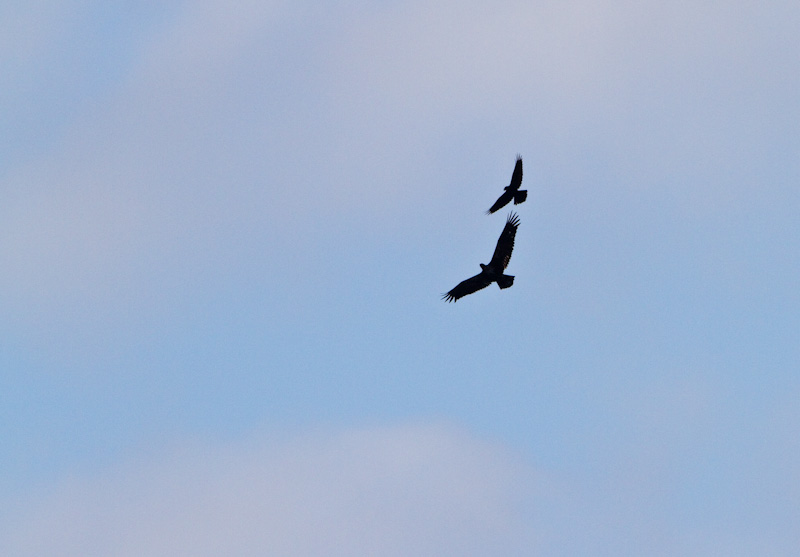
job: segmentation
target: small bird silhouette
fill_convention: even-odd
[[[515,165],[510,184],[504,188],[504,192],[497,200],[494,204],[485,214],[492,214],[509,203],[513,199],[515,205],[522,203],[527,199],[527,190],[519,190],[522,180],[523,173],[522,168],[522,159],[518,154]]]

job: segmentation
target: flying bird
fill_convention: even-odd
[[[515,205],[522,203],[527,199],[527,190],[519,190],[522,180],[523,173],[522,168],[522,159],[518,154],[515,166],[512,176],[510,184],[504,188],[504,192],[487,212],[486,214],[492,214],[506,205],[513,199]]]
[[[465,280],[460,283],[441,298],[449,302],[454,302],[464,296],[471,294],[488,286],[493,282],[497,282],[500,289],[510,288],[514,281],[514,276],[502,274],[510,260],[514,245],[516,232],[520,222],[517,214],[511,212],[508,217],[504,228],[499,238],[492,258],[488,264],[479,264],[482,270],[479,274]]]

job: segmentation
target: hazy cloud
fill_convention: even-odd
[[[0,529],[6,531],[0,544],[4,555],[337,555],[371,554],[390,555],[527,555],[535,548],[529,504],[538,480],[534,471],[505,449],[443,426],[413,426],[310,435],[290,441],[196,446],[90,477],[74,478],[36,501],[29,501],[5,515]]]

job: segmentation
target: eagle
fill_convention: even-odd
[[[461,282],[451,290],[442,296],[442,299],[448,302],[454,302],[464,296],[471,294],[488,286],[493,282],[497,282],[500,289],[510,288],[514,281],[514,276],[502,274],[510,260],[514,245],[516,232],[520,222],[517,214],[511,212],[508,217],[504,228],[499,238],[492,258],[488,264],[480,264],[482,271],[478,274]]]
[[[518,154],[515,166],[512,176],[510,184],[504,188],[504,192],[485,214],[491,214],[497,211],[509,203],[513,199],[515,205],[522,203],[527,199],[527,190],[519,190],[522,180],[523,173],[522,168],[522,159]]]

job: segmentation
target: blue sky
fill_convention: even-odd
[[[42,2],[9,2],[0,9],[0,179],[0,551],[5,555],[709,555],[792,555],[800,542],[800,218],[800,7],[794,2],[453,2]],[[450,305],[439,297],[488,261],[509,210],[483,215],[507,184],[518,152],[523,158],[528,202],[515,208],[522,219],[508,272],[517,277],[512,289],[489,288]]]

